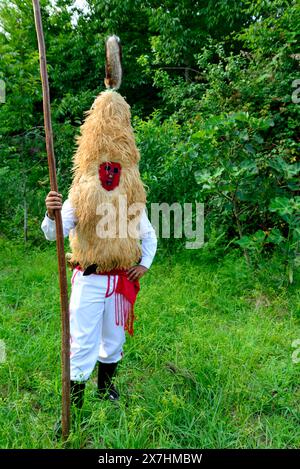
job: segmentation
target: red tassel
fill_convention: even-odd
[[[118,327],[119,324],[119,296],[117,293],[115,296],[115,322]]]
[[[132,304],[121,294],[117,293],[115,295],[115,322],[117,326],[121,325],[125,330],[127,330],[130,335],[133,335],[133,325],[134,319],[133,308]]]

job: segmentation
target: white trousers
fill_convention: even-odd
[[[118,279],[118,275],[102,275],[92,274],[84,277],[82,271],[75,269],[71,280],[72,286],[69,309],[70,309],[70,327],[71,351],[70,356],[71,380],[76,381],[86,381],[92,373],[97,361],[105,363],[114,363],[119,361],[123,355],[123,346],[125,342],[125,332],[122,325],[116,325],[115,318],[115,295],[114,290]]]

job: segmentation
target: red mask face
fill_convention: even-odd
[[[106,163],[102,163],[99,167],[99,178],[102,186],[105,190],[110,191],[114,189],[119,185],[121,170],[121,166],[119,163],[111,162],[104,162]]]

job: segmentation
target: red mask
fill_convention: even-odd
[[[119,184],[121,171],[121,167],[120,163],[110,162],[103,162],[99,167],[99,178],[102,186],[105,190],[110,191],[116,188]]]

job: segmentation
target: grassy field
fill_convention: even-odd
[[[244,259],[233,253],[218,261],[204,252],[196,254],[190,252],[176,258],[158,255],[155,264],[142,282],[142,289],[136,307],[135,337],[127,339],[124,359],[120,366],[116,384],[123,396],[118,404],[98,401],[95,396],[95,371],[88,384],[81,424],[77,420],[69,440],[70,448],[293,448],[300,446],[300,363],[292,363],[293,341],[300,338],[300,311],[299,274],[294,285],[286,287],[285,278],[277,261],[266,261],[256,273],[245,265]],[[0,448],[59,448],[62,444],[54,439],[53,426],[60,412],[60,319],[55,248],[52,244],[47,251],[37,250],[27,251],[2,242],[0,335],[6,346],[6,361],[0,365]]]

